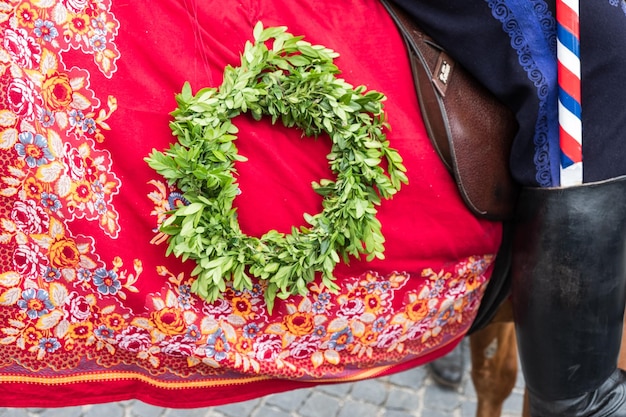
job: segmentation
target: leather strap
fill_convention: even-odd
[[[513,112],[500,102],[428,36],[420,30],[409,16],[397,6],[386,0],[381,0],[396,23],[406,42],[423,119],[432,143],[443,162],[454,177],[461,195],[469,209],[479,217],[494,220],[506,220],[512,218],[519,188],[511,176],[509,168],[509,156],[517,125]]]

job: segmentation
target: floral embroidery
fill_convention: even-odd
[[[626,0],[609,0],[609,2],[612,6],[616,7],[620,7],[624,13],[625,15],[626,13]]]
[[[30,168],[35,168],[37,167],[53,161],[54,158],[49,149],[47,141],[42,135],[38,134],[34,135],[30,132],[26,132],[18,135],[19,141],[15,146],[16,151],[20,157],[24,157],[27,164]]]
[[[279,311],[269,317],[263,301],[263,289],[259,284],[242,292],[227,289],[226,298],[210,305],[190,293],[191,278],[182,273],[174,274],[165,266],[156,267],[156,273],[167,280],[161,291],[149,295],[146,312],[130,312],[120,301],[125,299],[125,291],[137,292],[133,285],[143,270],[140,261],[133,263],[134,273],[129,273],[118,257],[108,267],[92,255],[93,240],[82,236],[72,236],[57,219],[32,201],[17,201],[9,216],[0,220],[5,229],[12,231],[11,240],[19,242],[14,270],[0,274],[0,306],[17,306],[18,310],[11,318],[0,317],[0,344],[18,347],[21,357],[36,357],[38,367],[45,366],[44,358],[57,358],[70,369],[90,351],[96,351],[105,366],[131,362],[148,370],[166,370],[181,375],[207,375],[234,370],[246,374],[258,374],[313,379],[340,372],[347,367],[397,363],[436,349],[468,328],[483,292],[492,256],[472,257],[448,270],[424,269],[419,280],[406,273],[395,273],[384,276],[371,272],[343,279],[341,292],[334,294],[315,284],[311,284],[309,296],[286,299]],[[160,208],[167,209],[170,200],[165,185],[155,182],[164,194],[152,193],[152,199],[161,194]],[[24,361],[26,367],[36,367],[31,361]]]
[[[27,316],[32,319],[38,318],[47,313],[54,308],[49,299],[49,295],[46,291],[41,289],[37,290],[33,289],[29,289],[22,292],[22,298],[17,303],[18,307],[25,311]]]
[[[558,149],[558,120],[555,113],[549,110],[556,101],[557,88],[556,63],[556,20],[551,14],[544,0],[485,0],[492,11],[493,17],[500,21],[503,29],[511,37],[511,44],[518,54],[520,66],[524,69],[536,88],[539,106],[534,138],[535,152],[534,162],[536,167],[536,173],[535,178],[541,187],[558,185],[559,178],[558,169],[558,161],[551,160],[549,149],[556,143]],[[551,50],[553,59],[541,54],[545,50]],[[543,31],[543,37],[536,36],[537,30]]]
[[[2,317],[0,345],[16,347],[43,364],[33,365],[33,369],[47,366],[43,359],[52,356],[65,358],[65,367],[70,368],[83,358],[87,346],[99,351],[113,352],[120,346],[143,348],[146,339],[134,335],[128,319],[129,313],[120,302],[139,290],[134,286],[143,269],[141,261],[135,259],[130,272],[117,257],[107,265],[95,253],[94,237],[72,234],[68,225],[77,218],[96,222],[108,236],[115,238],[119,233],[118,215],[111,202],[121,183],[112,171],[111,157],[108,151],[96,149],[109,127],[106,122],[118,105],[114,96],[101,101],[90,88],[90,72],[75,66],[67,69],[62,54],[72,48],[93,56],[97,68],[108,78],[115,72],[115,62],[119,57],[114,41],[119,24],[109,12],[110,3],[98,0],[67,0],[62,2],[18,2],[8,11],[10,18],[0,19],[0,91],[7,103],[6,109],[0,110],[0,146],[4,162],[0,168],[0,194],[8,206],[0,213],[0,243],[11,251],[10,259],[3,261],[3,271],[0,275],[0,306],[16,308],[11,320]]]
[[[149,319],[135,319],[136,325],[143,327],[152,335],[152,347],[147,346],[143,354],[155,366],[164,363],[166,351],[187,357],[195,372],[204,373],[201,365],[217,370],[235,369],[239,372],[283,376],[286,371],[295,378],[319,378],[329,372],[329,365],[336,372],[352,365],[395,363],[437,348],[448,339],[459,334],[471,324],[473,316],[464,312],[476,311],[486,283],[485,273],[493,260],[493,256],[473,257],[449,270],[424,269],[420,280],[411,280],[411,274],[395,273],[385,277],[369,272],[360,277],[342,279],[342,290],[336,295],[315,284],[309,285],[310,294],[305,297],[293,297],[283,303],[280,311],[268,317],[263,300],[263,289],[258,283],[253,289],[240,292],[227,290],[225,298],[209,305],[190,293],[191,278],[171,273],[165,266],[157,267],[158,274],[168,278],[168,283],[160,293],[151,295],[153,306]],[[152,213],[160,224],[174,205],[187,203],[176,190],[157,180],[153,180],[154,191],[148,196],[155,206]],[[163,242],[165,237],[155,228],[154,245]],[[408,289],[409,282],[420,282],[419,287]]]
[[[112,295],[116,294],[121,287],[121,283],[118,279],[118,276],[116,272],[112,270],[108,271],[104,268],[98,268],[95,272],[93,278],[94,285],[97,286],[98,292],[105,295],[111,294]]]
[[[45,42],[50,42],[57,37],[59,33],[52,21],[44,21],[38,18],[35,22],[35,28],[34,32],[37,37],[42,38]]]
[[[108,5],[99,0],[84,1],[68,1],[56,4],[20,2],[11,13],[16,19],[6,19],[1,24],[2,41],[0,55],[8,58],[7,65],[0,66],[0,88],[6,92],[7,109],[0,110],[0,150],[14,150],[13,158],[0,169],[0,195],[7,197],[17,196],[21,201],[35,201],[50,214],[69,222],[81,218],[97,221],[108,235],[116,237],[119,231],[118,215],[112,204],[112,198],[117,192],[120,182],[112,171],[109,151],[97,150],[95,144],[104,141],[104,131],[109,129],[106,121],[118,105],[114,97],[108,97],[105,108],[89,87],[89,72],[78,67],[66,68],[62,52],[79,48],[84,54],[94,54],[96,64],[106,77],[112,76],[119,55],[113,42],[119,24],[108,11]]]

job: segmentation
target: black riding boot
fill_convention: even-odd
[[[512,292],[520,357],[526,383],[530,396],[531,413],[533,417],[603,416],[626,417],[626,377],[616,367],[620,346],[625,301],[626,277],[626,176],[617,179],[568,188],[524,189],[520,199],[512,264],[513,284]]]

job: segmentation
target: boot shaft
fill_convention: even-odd
[[[615,180],[562,189],[525,189],[520,199],[517,219],[512,270],[514,312],[519,339],[518,343],[526,382],[530,391],[545,399],[568,399],[596,389],[615,371],[620,345],[626,289],[626,177]]]

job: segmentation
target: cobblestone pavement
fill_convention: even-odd
[[[156,407],[137,401],[130,401],[78,407],[39,409],[0,408],[0,417],[474,417],[476,408],[476,396],[468,373],[458,391],[442,388],[433,382],[426,369],[422,367],[381,378],[346,384],[321,386],[273,395],[254,400],[217,407],[190,409],[173,409]],[[522,408],[524,385],[523,379],[520,373],[513,393],[504,404],[503,417],[520,417]],[[469,363],[469,355],[466,347],[465,354]]]

